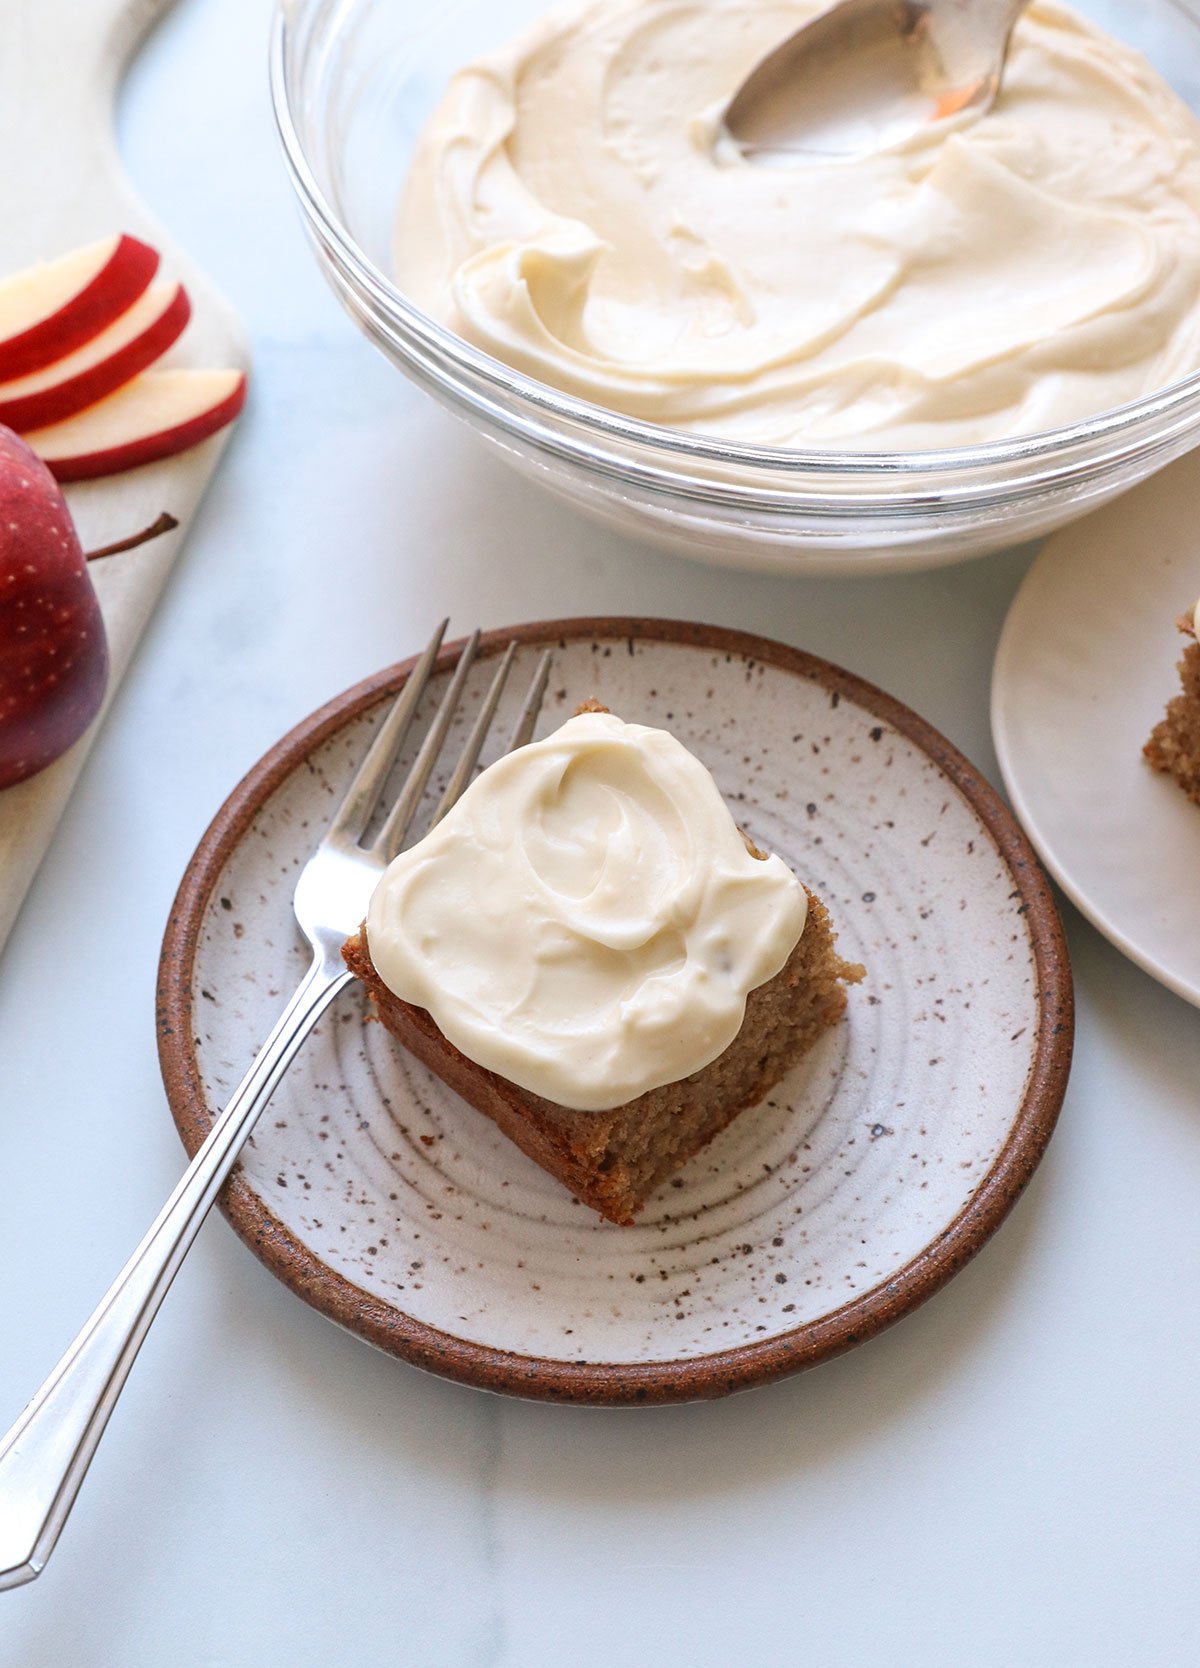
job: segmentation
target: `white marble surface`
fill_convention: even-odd
[[[0,1597],[1,1668],[304,1668],[377,1660],[446,1668],[812,1663],[814,1668],[1191,1667],[1200,1652],[1197,1565],[1200,1277],[1200,1032],[1194,1011],[1153,984],[1068,911],[1081,1005],[1077,1064],[1059,1134],[1030,1190],[996,1242],[929,1307],[860,1351],[802,1378],[722,1404],[631,1414],[520,1406],[447,1385],[373,1354],[289,1297],[216,1219],[204,1231],[144,1351],[53,1564],[36,1585]],[[411,650],[440,610],[492,625],[548,613],[614,610],[696,616],[775,634],[844,662],[917,706],[995,777],[986,721],[989,662],[1007,603],[1028,562],[1020,553],[951,573],[867,584],[739,579],[630,546],[579,521],[493,462],[360,342],[323,288],[304,249],[271,131],[265,87],[266,0],[184,0],[141,58],[123,105],[124,150],[144,194],[241,308],[253,331],[258,373],[251,406],[0,964],[0,1422],[7,1422],[49,1367],[178,1174],[181,1153],[162,1101],[153,1042],[153,982],[161,927],[185,859],[225,790],[286,725],[363,672]]]

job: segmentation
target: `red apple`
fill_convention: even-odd
[[[90,724],[102,703],[108,674],[108,649],[99,604],[67,505],[52,475],[26,444],[8,430],[0,429],[0,789],[38,772],[66,751]]]
[[[26,439],[59,481],[74,481],[116,473],[186,450],[231,422],[243,408],[246,394],[246,376],[237,370],[176,370],[145,371],[105,400],[60,423],[26,434]]]
[[[160,358],[180,336],[190,317],[190,302],[182,285],[153,285],[106,329],[69,355],[28,376],[0,384],[0,424],[23,433],[60,422],[106,397]]]
[[[32,267],[0,281],[0,380],[7,381],[30,374],[70,354],[106,328],[136,301],[149,285],[160,261],[156,250],[128,235],[119,235],[75,251],[55,261]]]

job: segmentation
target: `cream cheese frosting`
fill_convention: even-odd
[[[401,999],[428,1010],[448,1040],[472,1061],[549,1100],[580,1111],[606,1110],[701,1069],[726,1049],[741,1029],[748,993],[780,971],[804,931],[807,893],[779,856],[752,856],[707,769],[670,733],[585,711],[546,738],[509,754],[484,770],[440,823],[390,864],[371,898],[366,925],[370,954],[381,979]]]
[[[1200,367],[1200,122],[1142,58],[1064,7],[1039,0],[1019,20],[1001,94],[990,114],[952,117],[908,141],[856,159],[795,158],[787,167],[754,165],[722,137],[720,113],[755,62],[821,6],[798,0],[590,0],[550,14],[512,43],[457,74],[418,142],[401,202],[394,250],[399,282],[422,308],[480,349],[557,388],[635,418],[756,443],[876,449],[957,446],[1039,431],[1094,415],[1160,388]]]

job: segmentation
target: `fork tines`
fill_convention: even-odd
[[[361,841],[388,776],[411,729],[439,653],[449,620],[442,620],[382,722],[330,830],[329,838],[351,842]],[[478,629],[471,634],[459,654],[454,671],[396,801],[368,851],[385,864],[402,848],[413,824],[430,777],[443,748],[478,650],[481,635]],[[456,802],[470,782],[491,727],[519,646],[516,639],[508,643],[430,823],[435,825]],[[541,654],[504,752],[511,751],[531,740],[548,682],[552,654],[547,650]]]

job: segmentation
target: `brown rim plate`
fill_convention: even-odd
[[[305,1301],[380,1348],[454,1380],[529,1397],[597,1404],[658,1403],[724,1395],[815,1365],[874,1335],[926,1300],[976,1253],[1012,1208],[1046,1148],[1065,1092],[1074,1030],[1071,972],[1054,901],[1026,838],[990,786],[950,743],[908,708],[849,673],[788,646],[711,626],[638,619],[547,621],[486,635],[474,679],[514,636],[527,663],[547,644],[556,655],[542,733],[592,694],[628,718],[669,727],[708,764],[742,824],[758,843],[780,852],[829,906],[845,953],[868,967],[845,1019],[760,1107],[742,1116],[625,1230],[596,1219],[394,1044],[348,992],[322,1021],[282,1083],[222,1196],[221,1209],[258,1258]],[[386,700],[408,676],[408,661],[349,689],[294,728],[247,774],[218,813],[186,871],[166,929],[158,981],[159,1052],[172,1115],[192,1154],[306,965],[289,904],[297,868],[319,836]],[[440,660],[433,694],[456,653],[451,645]]]

